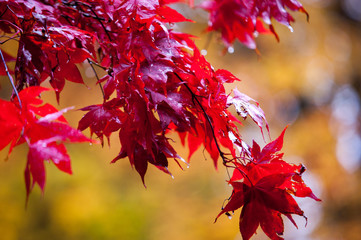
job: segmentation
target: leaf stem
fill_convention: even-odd
[[[15,93],[18,99],[19,104],[20,108],[21,109],[22,109],[22,105],[18,92],[16,88],[12,77],[9,71],[5,60],[1,49],[0,48],[0,53],[2,61],[4,65],[5,69],[6,72],[13,89],[13,90]]]

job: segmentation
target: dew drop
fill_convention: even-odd
[[[203,56],[207,55],[207,50],[203,49],[202,48],[201,53]]]
[[[231,45],[231,47],[228,47],[228,53],[233,54],[234,53],[234,49]]]

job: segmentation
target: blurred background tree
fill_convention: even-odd
[[[179,24],[174,27],[201,37],[196,43],[207,52],[207,58],[215,68],[226,68],[242,80],[237,87],[259,101],[266,114],[271,127],[271,137],[277,136],[285,125],[291,124],[286,134],[284,150],[287,162],[304,162],[308,170],[304,177],[306,182],[323,201],[320,205],[310,200],[299,202],[309,220],[306,228],[302,217],[297,219],[299,230],[287,223],[285,236],[290,239],[358,239],[361,233],[361,170],[361,130],[360,126],[361,66],[361,0],[303,0],[303,5],[311,16],[308,24],[303,14],[294,14],[296,20],[293,33],[283,26],[274,24],[282,42],[278,43],[270,36],[260,36],[257,41],[261,56],[237,43],[223,55],[224,49],[217,34],[204,34],[208,14],[200,9],[191,10],[181,5],[175,5],[186,17],[196,20],[197,24]],[[47,186],[45,196],[36,187],[25,210],[23,174],[26,158],[26,150],[14,152],[9,161],[0,161],[0,225],[1,239],[7,240],[18,239],[157,239],[240,239],[237,220],[220,219],[216,224],[212,223],[223,201],[220,196],[229,196],[231,189],[226,183],[226,172],[222,168],[215,172],[211,159],[205,152],[199,151],[192,157],[191,166],[182,173],[174,164],[170,166],[175,178],[155,173],[153,168],[147,176],[147,189],[144,188],[136,172],[132,171],[127,160],[113,166],[109,162],[119,151],[114,140],[112,147],[88,146],[69,146],[74,175],[70,176],[58,172],[53,165],[47,165]],[[58,109],[74,104],[77,110],[97,98],[101,101],[101,94],[94,84],[95,79],[90,67],[84,65],[83,71],[89,90],[83,91],[86,87],[68,83]],[[242,130],[242,135],[263,142],[257,126],[247,124]],[[1,98],[8,98],[11,89],[5,76],[1,78]],[[83,113],[74,110],[65,116],[76,126]],[[53,93],[46,93],[45,98],[56,105]],[[178,149],[183,149],[178,138],[174,136]],[[6,159],[6,151],[1,151],[0,159]],[[259,232],[254,239],[266,238]],[[187,156],[187,150],[179,151],[181,156]],[[12,46],[16,51],[16,42]]]

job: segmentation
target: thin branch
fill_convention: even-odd
[[[101,17],[99,17],[97,13],[94,10],[92,6],[92,5],[82,2],[72,1],[74,2],[64,0],[62,2],[64,5],[73,7],[75,10],[80,4],[80,8],[82,6],[89,8],[90,10],[94,15],[94,16],[86,12],[81,9],[77,10],[83,12],[81,13],[84,17],[88,17],[96,19],[100,23],[106,34],[109,40],[112,41],[112,39],[110,35],[108,30],[105,27],[102,21],[105,21],[105,19]]]
[[[4,64],[5,70],[9,79],[13,89],[18,99],[19,104],[20,108],[21,109],[22,109],[22,105],[18,92],[16,88],[12,77],[9,71],[5,60],[2,52],[0,48],[0,53],[3,64]]]
[[[19,31],[22,32],[22,29],[20,27],[13,23],[7,20],[0,19],[0,21],[5,22],[9,24],[15,28]]]
[[[247,178],[247,179],[250,183],[252,187],[254,186],[252,182],[246,173],[242,170],[236,167],[233,167],[240,172],[243,176],[243,177]]]
[[[108,31],[105,27],[102,21],[102,20],[93,9],[94,8],[90,7],[91,12],[97,17],[94,19],[97,19],[101,25],[105,32],[109,40],[112,41],[112,40]]]
[[[101,90],[104,101],[105,99],[105,95],[104,90],[100,82],[99,82],[100,80],[95,69],[93,65],[93,61],[92,61],[89,59],[87,59],[87,60],[91,67],[96,77],[96,78]]]
[[[231,179],[230,173],[229,172],[229,168],[228,167],[230,166],[225,165],[226,167],[226,171],[229,179]]]
[[[88,58],[87,60],[89,60],[87,61],[98,67],[104,70],[105,71],[107,71],[107,68],[102,66],[98,63]]]
[[[212,123],[209,117],[204,108],[198,99],[196,95],[190,88],[177,73],[174,72],[174,73],[178,79],[182,82],[190,93],[191,93],[192,97],[200,107],[206,119],[210,126],[212,134],[214,140],[218,151],[223,161],[224,166],[228,162],[225,156],[223,155],[225,155],[221,150],[218,142],[215,135],[215,131]]]
[[[18,31],[11,36],[5,36],[7,35],[0,36],[0,38],[6,38],[8,39],[1,42],[0,43],[1,45],[9,41],[10,40],[14,40],[19,41],[19,40],[15,38],[20,37],[15,35],[17,35],[21,32],[19,31]]]
[[[4,12],[0,14],[0,18],[2,18],[2,16],[6,13],[9,8],[7,7],[4,11]]]

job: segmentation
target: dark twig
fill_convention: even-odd
[[[229,166],[225,165],[226,167],[226,171],[229,179],[231,179],[231,177],[229,171]]]
[[[22,29],[20,27],[13,23],[7,20],[0,19],[0,21],[5,22],[8,24],[9,24],[13,27],[17,29],[18,31],[22,32]]]
[[[71,1],[67,1],[63,0],[62,3],[67,6],[69,6],[75,9],[77,9],[78,6],[82,6],[90,9],[90,11],[95,15],[93,16],[90,14],[81,9],[78,10],[83,12],[81,14],[85,17],[90,17],[96,19],[100,23],[106,34],[109,40],[112,41],[112,39],[109,33],[109,32],[104,25],[102,21],[105,21],[106,19],[99,16],[98,15],[94,10],[92,6],[92,5],[84,3],[84,2]]]
[[[92,7],[90,7],[91,12],[96,16],[96,18],[101,25],[105,32],[109,40],[112,41],[112,39],[108,31],[105,27],[102,21],[103,19],[99,17],[95,11],[94,11]]]
[[[20,108],[21,109],[22,109],[22,105],[18,92],[16,88],[12,77],[7,67],[7,65],[2,52],[0,48],[0,53],[3,64],[4,64],[5,70],[9,79],[13,89],[18,99],[19,104]]]
[[[218,142],[215,135],[215,131],[212,123],[209,117],[204,108],[198,99],[196,95],[190,88],[177,73],[174,72],[174,73],[178,79],[182,82],[189,92],[191,93],[192,97],[200,107],[206,119],[210,126],[213,137],[214,140],[218,151],[223,161],[224,166],[228,162],[225,156],[223,155],[225,155],[221,150]]]
[[[243,177],[247,178],[250,183],[252,187],[254,186],[252,182],[246,173],[242,170],[240,168],[234,167],[236,170],[240,172],[243,176]]]
[[[5,36],[7,35],[0,36],[0,38],[7,38],[7,39],[1,42],[0,43],[1,45],[6,43],[7,42],[11,40],[14,40],[19,41],[19,40],[15,38],[18,38],[20,36],[15,36],[20,33],[19,31],[17,32],[11,36]]]
[[[0,18],[2,18],[2,16],[6,13],[9,8],[7,7],[4,11],[4,12],[0,14]]]
[[[105,71],[107,71],[107,68],[102,66],[98,63],[88,58],[87,60],[92,64],[104,70]]]
[[[100,80],[95,69],[93,65],[94,64],[93,61],[92,61],[89,59],[87,59],[87,60],[91,67],[96,77],[96,78],[101,90],[104,101],[105,99],[105,95],[104,90],[100,82],[99,82]]]

